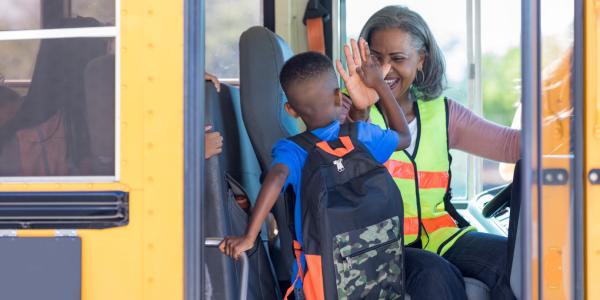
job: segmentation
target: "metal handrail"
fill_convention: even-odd
[[[246,300],[248,291],[248,270],[249,266],[248,257],[245,251],[240,254],[241,268],[241,276],[239,298],[241,300]],[[205,239],[205,247],[218,247],[221,242],[222,242],[223,238],[216,238],[210,237]]]

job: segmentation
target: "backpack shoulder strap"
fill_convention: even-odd
[[[338,136],[340,137],[345,136],[349,136],[351,139],[356,141],[358,137],[358,127],[356,123],[352,122],[348,122],[341,125],[340,130]]]
[[[293,142],[299,146],[307,152],[309,152],[315,147],[317,143],[321,142],[322,141],[309,131],[304,132],[288,138],[288,140],[289,140]]]

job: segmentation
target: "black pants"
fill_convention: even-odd
[[[486,284],[489,288],[493,299],[515,299],[511,289],[507,264],[508,259],[507,250],[507,238],[501,236],[484,233],[469,232],[457,240],[451,249],[442,256],[420,249],[406,248],[405,264],[406,280],[406,290],[412,299],[467,299],[464,284],[463,276],[474,278]]]

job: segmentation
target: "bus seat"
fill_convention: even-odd
[[[113,53],[95,58],[86,67],[84,73],[85,99],[85,118],[88,124],[89,132],[91,164],[91,168],[94,175],[103,176],[109,176],[114,175],[115,167],[115,68],[115,57]]]
[[[219,158],[213,157],[205,162],[205,205],[204,218],[205,236],[210,237],[223,237],[230,235],[226,219],[226,206],[225,206],[227,195],[222,179],[223,173],[221,169]],[[210,279],[212,293],[212,299],[225,299],[227,300],[236,298],[236,281],[234,275],[234,264],[230,259],[222,255],[218,249],[210,248],[205,248],[205,261]],[[213,111],[214,104],[220,100],[215,90],[209,84],[205,84],[205,113],[206,123],[210,124],[214,122]],[[216,130],[222,129],[215,127]]]
[[[220,162],[232,177],[240,183],[248,193],[251,202],[253,205],[260,189],[260,167],[258,161],[251,144],[246,128],[243,123],[240,99],[240,93],[239,88],[225,84],[221,84],[221,90],[218,94],[219,100],[215,105],[219,106],[214,112],[221,115],[213,119],[215,128],[225,128],[222,133],[224,139],[228,144],[223,147],[223,155],[221,155]]]
[[[240,36],[240,82],[241,104],[244,122],[263,174],[269,169],[271,161],[271,148],[279,139],[294,135],[300,132],[295,119],[289,116],[284,109],[284,105],[287,100],[279,83],[279,73],[285,61],[291,57],[293,53],[283,39],[264,27],[256,26],[248,29]],[[279,198],[272,211],[278,225],[278,234],[277,239],[270,250],[272,259],[278,279],[282,285],[289,285],[291,277],[291,269],[294,261],[293,257],[291,232],[288,228],[287,212],[283,197]]]
[[[491,294],[488,286],[484,283],[478,280],[473,278],[465,277],[464,279],[467,298],[470,300],[487,300],[491,299]]]
[[[234,103],[238,101],[236,89],[222,84],[222,92],[218,95],[212,83],[206,83],[205,91],[206,108],[205,112],[206,124],[212,124],[215,131],[219,131],[223,137],[223,151],[220,155],[207,159],[205,167],[205,208],[204,212],[205,232],[206,237],[220,237],[244,234],[248,221],[248,213],[236,203],[236,196],[244,194],[244,188],[237,184],[243,180],[243,166],[244,154],[251,150],[244,151],[242,141],[249,139],[243,135],[243,124],[238,121],[241,113]],[[240,266],[224,255],[216,248],[206,248],[205,260],[210,278],[212,299],[237,299],[240,276]],[[265,246],[259,239],[254,248],[247,253],[250,265],[248,299],[278,299],[278,292],[276,288],[275,279]]]

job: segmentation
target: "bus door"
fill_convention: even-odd
[[[581,169],[577,164],[580,159],[581,128],[578,124],[584,117],[580,114],[582,94],[582,61],[579,53],[582,49],[582,1],[565,0],[549,2],[543,1],[522,1],[522,137],[522,147],[523,167],[521,171],[522,185],[522,202],[515,260],[513,264],[513,280],[520,278],[519,283],[515,284],[517,296],[521,299],[582,299],[582,253],[582,202],[580,180]]]

